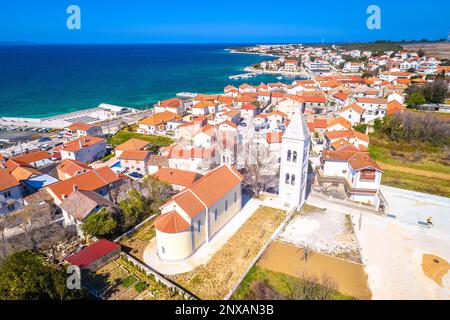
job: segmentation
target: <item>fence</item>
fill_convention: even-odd
[[[170,280],[166,278],[156,270],[142,263],[136,259],[122,251],[121,256],[143,272],[148,275],[153,275],[156,281],[161,283],[170,288],[176,291],[187,299],[196,300],[200,300],[199,298],[178,285]]]

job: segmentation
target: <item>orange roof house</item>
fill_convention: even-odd
[[[190,187],[202,176],[196,172],[171,168],[161,168],[153,175],[160,180],[168,183],[175,186],[185,188]]]
[[[94,191],[99,192],[102,196],[106,196],[110,187],[119,185],[130,179],[125,176],[116,174],[113,170],[105,166],[81,174],[65,180],[61,181],[48,186],[45,189],[53,198],[57,204],[61,203],[64,197],[70,195],[75,189],[89,191]]]
[[[177,119],[181,119],[182,118],[178,115],[174,113],[168,111],[164,111],[164,112],[157,113],[150,116],[140,121],[139,120],[139,125],[151,126],[155,127],[168,122],[169,121]]]

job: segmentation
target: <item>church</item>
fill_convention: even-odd
[[[306,200],[306,193],[310,139],[310,134],[302,112],[299,109],[293,116],[283,136],[282,140],[280,157],[281,157],[279,185],[279,197],[283,204],[291,208],[295,207],[298,208],[302,206]]]

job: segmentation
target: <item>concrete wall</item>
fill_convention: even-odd
[[[242,209],[242,191],[241,184],[240,184],[228,192],[225,196],[212,206],[209,210],[210,238],[219,230],[237,213]],[[227,210],[225,210],[225,201],[227,201]],[[216,217],[216,209],[217,211],[217,220]],[[234,197],[236,193],[236,198]]]
[[[188,257],[193,253],[192,240],[192,234],[190,229],[183,232],[177,233],[165,233],[160,231],[156,229],[157,245],[157,249],[159,257],[163,260],[168,261],[177,261],[182,260]]]

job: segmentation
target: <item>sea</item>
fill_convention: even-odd
[[[160,100],[173,97],[179,92],[221,93],[227,84],[239,85],[245,82],[253,84],[282,81],[286,83],[293,82],[293,78],[277,79],[277,75],[259,75],[248,79],[230,80],[228,76],[244,73],[243,68],[249,65],[274,58],[265,56],[231,53],[226,49],[240,44],[148,44],[144,45],[0,45],[0,116],[17,117],[30,117],[41,118],[96,107],[101,103],[105,103],[136,108],[148,108]]]

